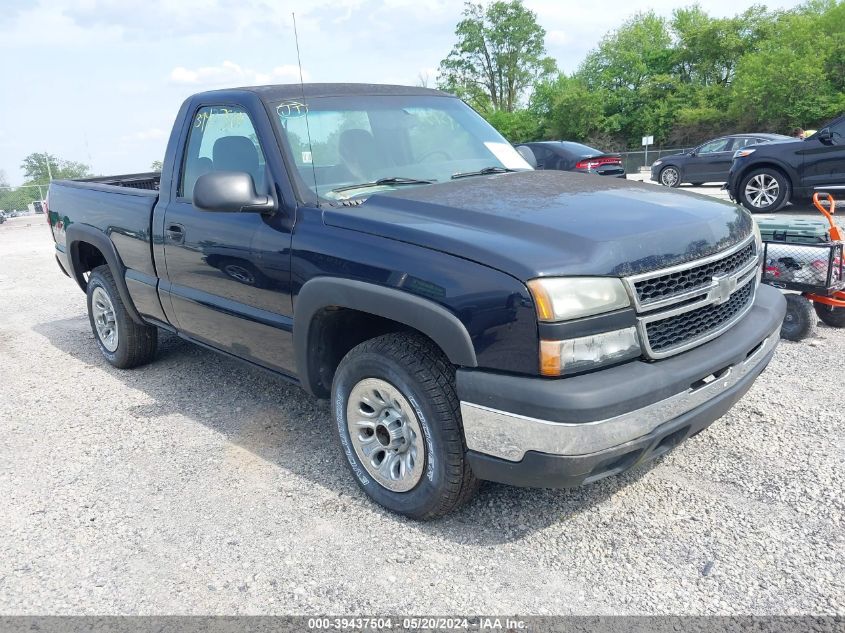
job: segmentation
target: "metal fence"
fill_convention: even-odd
[[[647,153],[647,158],[648,162],[646,162],[646,152],[643,150],[636,151],[620,152],[626,173],[637,173],[644,167],[649,167],[656,160],[661,157],[688,151],[692,148],[677,147],[673,148],[649,149]]]

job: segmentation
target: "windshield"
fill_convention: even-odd
[[[340,200],[404,186],[425,186],[430,183],[448,181],[458,174],[465,176],[474,172],[532,169],[515,149],[478,114],[457,98],[430,96],[351,96],[313,98],[306,103],[289,101],[272,104],[302,182],[319,197],[331,200]]]

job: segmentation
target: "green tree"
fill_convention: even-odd
[[[502,110],[495,110],[485,113],[485,119],[511,143],[520,143],[537,139],[541,133],[541,121],[533,111],[526,109],[509,112]]]
[[[604,112],[604,95],[602,90],[590,90],[585,82],[577,76],[570,77],[562,74],[555,79],[538,85],[532,98],[531,108],[541,121],[542,136],[551,139],[561,139],[577,141],[585,141],[606,135],[608,131],[606,118]]]
[[[545,55],[545,30],[538,24],[536,14],[524,7],[521,0],[499,1],[486,5],[466,2],[462,19],[456,28],[457,41],[449,55],[440,63],[438,81],[439,87],[454,92],[464,98],[479,110],[502,110],[513,113],[525,94],[536,82],[554,71],[554,61]]]
[[[162,170],[163,166],[163,162],[160,160],[156,160],[151,163],[150,168],[151,171],[160,173]]]
[[[777,14],[769,13],[763,6],[753,6],[739,15],[729,18],[712,18],[697,4],[690,7],[675,9],[671,23],[671,30],[675,39],[675,57],[679,78],[684,82],[707,86],[717,84],[728,85],[733,81],[738,63],[742,56],[756,49],[760,41],[772,34]]]
[[[33,153],[24,158],[21,168],[24,172],[26,184],[49,184],[51,174],[53,179],[64,179],[83,178],[91,175],[90,167],[82,163],[63,160],[45,152],[46,153]]]
[[[760,44],[759,49],[746,55],[738,63],[731,110],[744,125],[756,124],[784,132],[795,126],[815,127],[842,112],[845,107],[845,79],[842,75],[845,46],[845,3],[829,2],[815,2],[780,16],[771,36]]]

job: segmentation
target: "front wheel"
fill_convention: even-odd
[[[454,384],[454,369],[436,346],[420,335],[397,333],[377,337],[354,347],[341,361],[334,378],[332,388],[333,416],[341,448],[354,477],[362,489],[373,501],[394,512],[419,520],[430,520],[447,514],[469,499],[477,488],[477,482],[466,460],[459,406]]]
[[[87,302],[90,324],[100,350],[108,362],[118,368],[127,369],[147,363],[154,357],[157,346],[157,328],[153,326],[139,325],[129,315],[122,301],[113,276],[108,266],[104,265],[96,268],[91,272],[87,286]]]
[[[675,188],[680,185],[680,173],[677,167],[673,166],[666,166],[661,171],[659,177],[660,183],[665,186]]]
[[[786,312],[781,331],[781,337],[787,340],[794,341],[800,341],[812,335],[815,329],[817,320],[813,308],[812,302],[802,295],[796,294],[788,294],[785,296],[787,304]]]
[[[753,213],[765,213],[777,211],[788,203],[790,191],[789,181],[783,173],[775,169],[766,167],[752,171],[742,179],[739,189],[740,203]]]
[[[845,308],[839,308],[820,303],[814,302],[815,311],[819,319],[827,325],[836,328],[845,328]]]

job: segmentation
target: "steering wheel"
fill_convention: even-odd
[[[441,155],[445,160],[452,160],[452,157],[446,151],[442,150],[434,150],[425,154],[418,159],[419,163],[425,162],[429,159],[437,155]]]

